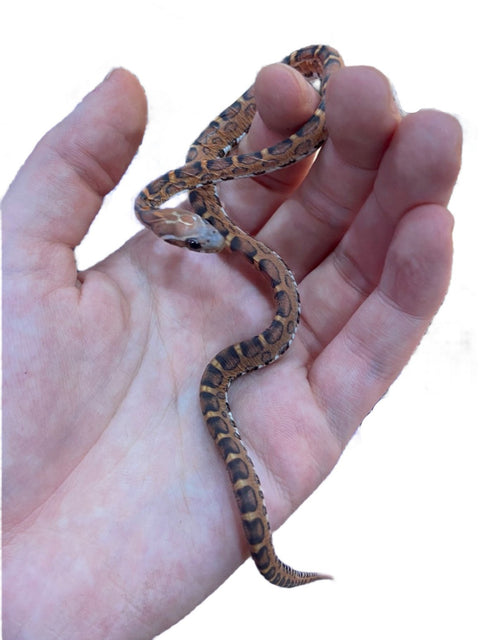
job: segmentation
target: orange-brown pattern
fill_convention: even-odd
[[[255,152],[235,155],[230,153],[249,129],[256,109],[252,87],[217,117],[198,137],[190,148],[185,165],[162,176],[150,183],[138,196],[135,203],[135,211],[141,222],[166,241],[195,251],[216,252],[225,249],[241,254],[269,280],[273,293],[275,315],[269,327],[259,334],[223,349],[207,365],[200,382],[200,403],[205,422],[225,463],[233,488],[250,552],[259,570],[266,579],[279,586],[292,587],[329,577],[323,574],[296,571],[279,560],[275,553],[260,481],[244,446],[228,405],[227,391],[230,385],[237,377],[271,363],[285,352],[293,340],[299,320],[300,305],[294,276],[279,256],[263,244],[234,225],[225,212],[217,195],[216,184],[220,181],[263,174],[296,162],[317,150],[327,138],[325,123],[325,92],[329,79],[343,64],[338,52],[329,47],[315,45],[298,50],[281,61],[295,68],[311,81],[320,80],[320,104],[312,116],[295,134],[268,148]],[[189,190],[190,203],[194,212],[176,208],[160,208],[172,195]]]

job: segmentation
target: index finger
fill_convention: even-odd
[[[301,74],[293,68],[281,63],[276,63],[265,67],[258,73],[254,86],[255,98],[257,110],[248,133],[238,146],[238,153],[251,153],[268,147],[284,139],[299,129],[312,115],[319,103],[319,95]],[[302,182],[312,163],[313,156],[283,169],[249,179],[237,180],[218,185],[221,199],[229,215],[248,233],[255,233],[275,211],[278,207],[298,186]]]

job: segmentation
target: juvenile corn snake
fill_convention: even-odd
[[[313,153],[324,143],[328,135],[325,126],[325,93],[329,78],[344,64],[338,52],[327,46],[315,45],[297,50],[281,61],[301,72],[309,81],[320,81],[320,103],[310,119],[294,134],[273,146],[252,153],[234,154],[230,153],[249,130],[256,108],[252,87],[226,109],[199,135],[190,148],[184,165],[161,176],[146,186],[135,200],[135,214],[145,226],[171,244],[201,252],[219,252],[223,250],[241,254],[268,279],[273,291],[275,314],[271,324],[260,334],[224,348],[208,363],[200,382],[200,404],[205,423],[225,463],[233,489],[249,549],[259,571],[271,583],[285,587],[292,587],[331,577],[324,574],[296,571],[280,561],[275,552],[263,494],[254,466],[243,444],[229,407],[227,394],[230,384],[239,376],[272,363],[288,349],[294,337],[300,317],[300,303],[294,276],[280,256],[233,224],[224,210],[217,194],[216,184],[221,181],[264,174],[289,165]],[[187,190],[192,210],[159,207],[173,196]]]

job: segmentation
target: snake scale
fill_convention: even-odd
[[[325,93],[329,78],[344,64],[337,51],[325,45],[313,45],[294,52],[281,61],[299,71],[312,83],[319,82],[320,103],[310,119],[293,135],[270,147],[254,152],[235,155],[232,151],[248,131],[256,110],[253,88],[249,89],[207,126],[190,147],[184,166],[168,172],[146,186],[136,198],[135,213],[145,226],[171,244],[202,252],[218,252],[225,249],[241,255],[268,279],[272,288],[275,313],[270,325],[257,335],[224,348],[208,364],[200,381],[200,405],[205,423],[224,461],[233,489],[249,549],[259,571],[271,583],[285,587],[292,587],[331,577],[323,574],[297,571],[284,564],[275,553],[262,490],[252,461],[243,444],[229,407],[227,394],[230,384],[241,375],[272,363],[286,351],[292,342],[299,322],[300,304],[294,276],[281,258],[272,250],[237,227],[226,214],[218,197],[216,185],[220,181],[263,174],[277,170],[310,155],[322,145],[327,137],[325,122]],[[159,208],[173,196],[188,190],[191,209]]]

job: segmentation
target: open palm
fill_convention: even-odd
[[[201,418],[197,387],[205,364],[221,347],[262,330],[270,321],[269,292],[252,269],[231,255],[199,255],[166,245],[144,230],[95,268],[77,274],[73,250],[82,240],[106,193],[118,182],[140,144],[146,120],[145,98],[136,78],[118,69],[38,144],[4,198],[4,523],[5,637],[149,638],[176,622],[221,583],[244,560],[246,549],[226,473]],[[232,410],[262,481],[274,529],[326,478],[356,428],[399,373],[423,335],[446,292],[450,272],[452,218],[445,208],[459,170],[461,134],[455,119],[429,110],[400,118],[384,76],[370,68],[339,71],[329,86],[327,117],[330,138],[312,166],[309,160],[265,177],[222,185],[221,196],[233,220],[283,255],[300,282],[302,321],[293,347],[278,363],[238,380],[230,392]],[[255,85],[259,112],[242,146],[254,150],[286,137],[309,117],[316,105],[313,89],[290,69],[277,64],[262,71]]]

